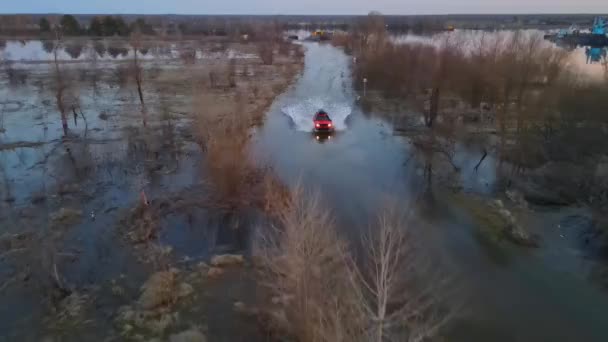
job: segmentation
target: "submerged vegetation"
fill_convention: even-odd
[[[270,314],[272,325],[285,335],[299,341],[383,341],[388,340],[413,341],[423,341],[438,335],[441,327],[449,321],[457,311],[453,301],[447,306],[448,288],[454,286],[447,275],[436,271],[422,255],[422,246],[408,226],[413,224],[395,210],[387,210],[369,230],[359,246],[361,252],[341,237],[330,214],[324,207],[317,196],[304,193],[301,189],[296,189],[292,195],[291,204],[284,209],[273,227],[262,227],[254,255],[258,263],[262,285],[270,291],[275,308]]]
[[[385,18],[375,12],[366,19],[339,26],[350,30],[334,35],[334,43],[353,56],[353,61],[332,46],[291,43],[283,30],[291,25],[279,20],[224,20],[209,18],[168,24],[148,18],[49,16],[36,22],[45,41],[39,43],[49,59],[18,63],[8,54],[2,54],[0,105],[0,313],[1,340],[152,340],[184,341],[229,340],[266,341],[401,341],[418,342],[448,339],[459,319],[467,315],[469,293],[460,293],[460,268],[447,266],[453,244],[463,243],[465,268],[473,268],[474,279],[487,269],[470,241],[482,240],[483,248],[538,252],[549,243],[524,221],[538,206],[586,205],[597,216],[581,235],[589,244],[608,251],[608,231],[604,217],[608,211],[607,80],[586,80],[570,69],[566,54],[530,32],[483,33],[464,38],[442,31],[443,22],[413,21],[391,29],[442,32],[424,42],[403,42],[388,33]],[[297,101],[334,105],[307,95],[340,95],[380,118],[353,117],[353,132],[339,131],[322,146],[320,137],[293,130],[287,116],[266,116],[276,99],[293,85],[304,66],[304,51],[312,46],[322,52],[310,74],[301,78],[316,91],[298,95]],[[407,164],[413,165],[412,201],[422,208],[435,200],[473,224],[461,235],[432,216],[399,198],[383,202],[383,195],[397,196]],[[270,159],[256,148],[262,138],[289,149],[285,136],[307,146]],[[499,280],[469,287],[500,298],[506,268],[487,276]],[[285,164],[312,178],[314,186],[285,180]],[[383,172],[385,157],[398,165],[397,186]],[[473,165],[459,159],[463,147],[475,150]],[[465,188],[464,174],[479,178],[480,188]],[[493,168],[497,180],[480,180],[485,167]],[[320,167],[295,163],[313,154]],[[342,63],[342,70],[326,70],[325,62]],[[325,172],[336,172],[335,184],[326,184]],[[373,193],[358,203],[358,191]],[[345,105],[345,117],[357,111]],[[515,270],[528,276],[536,269]],[[358,95],[351,95],[351,77]],[[353,172],[360,167],[371,175]]]
[[[382,15],[372,14],[351,32],[334,36],[334,44],[343,47],[355,57],[353,72],[356,87],[362,92],[362,104],[370,109],[382,99],[407,109],[391,117],[398,132],[415,132],[411,142],[428,165],[428,173],[445,173],[432,168],[434,160],[451,164],[457,173],[461,169],[453,163],[453,151],[459,144],[472,146],[484,152],[475,170],[491,155],[498,161],[497,172],[501,177],[499,191],[514,189],[522,192],[526,200],[539,204],[579,203],[589,205],[603,213],[608,205],[608,198],[602,189],[608,178],[603,171],[608,150],[607,138],[608,80],[581,76],[571,65],[566,51],[545,41],[540,34],[527,31],[508,31],[495,33],[475,32],[468,35],[449,32],[439,34],[423,42],[403,42],[388,36]],[[417,116],[421,115],[423,128]]]

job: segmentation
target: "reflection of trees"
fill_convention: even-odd
[[[6,46],[6,42],[5,40],[1,40],[0,38],[0,50],[3,50]]]
[[[139,47],[139,51],[143,56],[147,55],[150,49],[149,46],[145,46],[145,45],[140,48]]]
[[[49,53],[53,53],[55,44],[54,41],[50,40],[46,40],[42,41],[42,47],[45,52],[51,54]]]
[[[123,56],[123,57],[128,55],[128,49],[124,47],[120,46],[109,46],[107,49],[108,54],[114,58],[118,58],[118,56]]]
[[[66,44],[65,49],[66,53],[73,59],[75,59],[79,58],[81,54],[83,49],[83,45],[78,43],[76,43]]]
[[[99,56],[102,57],[105,55],[106,51],[106,47],[103,41],[95,41],[93,44],[94,49]]]

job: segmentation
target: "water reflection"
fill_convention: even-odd
[[[106,47],[104,43],[100,41],[96,41],[93,43],[93,47],[95,51],[99,56],[99,57],[103,58],[106,53]]]
[[[327,142],[332,140],[332,134],[330,134],[324,133],[326,134],[320,133],[313,133],[313,136],[316,142],[323,144]]]
[[[144,47],[139,48],[139,52],[144,56],[145,56],[149,53],[150,47],[146,46],[142,46]]]
[[[78,59],[82,53],[83,49],[83,45],[82,45],[78,43],[70,43],[72,44],[67,44],[64,49],[69,56],[73,59]]]
[[[127,56],[128,54],[128,49],[127,49],[123,47],[115,46],[111,46],[107,48],[107,51],[109,55],[116,59],[117,58],[120,56]]]
[[[44,40],[46,41],[42,41],[42,48],[46,53],[50,54],[53,52],[54,48],[54,41],[48,40]]]
[[[61,42],[56,58],[61,61],[83,61],[91,58],[91,53],[96,53],[100,59],[107,61],[132,57],[133,53],[128,40],[99,40],[67,39]],[[55,57],[54,51],[56,42],[52,40],[34,40],[24,41],[12,40],[0,41],[0,48],[3,52],[4,59],[12,61],[45,62],[53,61]],[[219,54],[208,51],[206,45],[201,45],[195,41],[185,41],[175,42],[156,41],[147,42],[138,50],[142,59],[150,60],[155,59],[177,59],[182,51],[191,51],[195,59],[216,59]],[[243,59],[258,58],[254,53],[240,53],[225,47],[222,53],[228,54],[230,58]]]

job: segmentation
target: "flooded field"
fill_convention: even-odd
[[[161,338],[192,329],[206,333],[210,340],[251,341],[269,339],[258,331],[256,319],[243,319],[235,309],[256,299],[255,286],[250,269],[207,267],[212,256],[229,253],[248,254],[255,229],[264,221],[256,207],[214,206],[214,189],[206,153],[198,140],[196,112],[197,83],[209,82],[211,71],[232,67],[238,87],[260,86],[246,103],[265,114],[253,129],[250,158],[261,167],[270,167],[284,184],[319,191],[324,205],[336,219],[340,231],[356,242],[388,201],[394,201],[405,211],[412,211],[414,230],[424,237],[425,248],[446,267],[441,271],[453,277],[464,308],[443,334],[451,341],[605,341],[608,335],[608,292],[597,276],[603,268],[581,248],[581,236],[590,225],[590,213],[585,206],[544,207],[523,205],[496,190],[502,170],[494,153],[485,157],[478,145],[455,141],[449,162],[430,158],[416,149],[415,136],[401,133],[391,118],[399,114],[366,108],[352,81],[353,58],[330,44],[301,43],[305,52],[303,68],[294,51],[265,66],[250,45],[232,44],[217,52],[215,44],[200,46],[197,42],[154,43],[142,57],[145,70],[143,103],[132,80],[122,80],[120,66],[133,60],[134,52],[126,47],[115,56],[97,51],[96,42],[86,43],[79,54],[61,50],[62,70],[71,75],[69,117],[69,133],[65,134],[56,104],[57,88],[53,66],[54,54],[40,42],[10,42],[3,45],[4,60],[26,77],[23,82],[12,82],[9,76],[0,77],[0,297],[0,340],[41,340],[46,337],[69,340],[104,339],[111,340]],[[531,249],[484,236],[483,224],[470,210],[474,202],[500,202],[500,208],[517,213],[518,223],[540,238],[539,248]],[[146,287],[159,278],[167,285],[176,304],[172,311],[153,311],[147,304]],[[321,107],[330,114],[338,130],[331,136],[311,134],[312,116]],[[601,64],[585,65],[584,50],[571,51],[572,62],[594,76]],[[211,90],[211,96],[237,101],[230,84]],[[410,36],[394,40],[432,43],[432,38]],[[143,206],[154,208],[152,216],[140,215]],[[91,65],[99,65],[99,74],[92,72]],[[112,42],[104,42],[104,50],[109,51]]]
[[[463,46],[470,51],[474,51],[479,48],[479,42],[482,38],[489,42],[496,37],[501,37],[498,39],[505,39],[513,35],[515,31],[485,31],[463,30],[457,30],[454,32],[445,32],[437,34],[424,36],[411,34],[405,35],[396,35],[392,37],[393,41],[399,44],[425,44],[438,46],[447,38],[457,41],[459,46]],[[568,51],[568,62],[571,68],[585,77],[600,80],[604,77],[607,61],[606,55],[607,47],[594,47],[578,46],[574,46],[561,46],[564,50]],[[536,30],[523,30],[517,34],[530,35],[537,35],[542,36],[544,32]],[[543,46],[553,46],[555,43],[548,41],[543,41]]]
[[[257,153],[263,161],[268,159],[284,180],[293,184],[303,182],[308,187],[319,188],[341,227],[356,236],[372,222],[388,198],[397,198],[405,210],[415,207],[418,217],[416,229],[428,237],[434,253],[450,261],[448,272],[458,274],[464,288],[463,296],[467,298],[464,318],[453,325],[449,336],[458,341],[602,341],[608,334],[608,321],[604,313],[608,300],[608,292],[591,279],[595,262],[586,259],[578,244],[579,236],[589,224],[585,210],[580,208],[531,208],[522,215],[523,224],[544,238],[540,248],[533,250],[488,241],[476,233],[476,222],[462,212],[459,198],[442,189],[441,178],[429,185],[423,160],[417,159],[415,148],[406,138],[394,135],[393,127],[385,120],[386,114],[376,116],[361,109],[352,90],[352,82],[349,71],[351,60],[336,48],[326,45],[309,44],[307,50],[304,74],[290,91],[280,97],[271,108],[266,124],[257,136]],[[497,170],[495,161],[484,162],[478,171],[473,170],[481,155],[481,151],[459,146],[454,160],[462,169],[456,181],[469,193],[488,194],[485,200],[492,200]],[[338,108],[339,124],[345,127],[329,139],[299,130],[299,123],[311,122],[313,110],[298,110],[309,107],[311,102],[322,104],[325,109]],[[340,114],[347,109],[349,114],[343,122]],[[450,168],[448,164],[436,168]]]
[[[189,309],[180,309],[181,317],[177,321],[176,312],[140,311],[136,320],[126,306],[137,302],[142,284],[155,272],[169,269],[168,264],[181,271],[164,275],[187,292],[207,282],[206,267],[198,265],[216,254],[245,253],[249,245],[248,230],[251,223],[238,221],[253,215],[216,207],[209,200],[209,186],[195,125],[197,108],[195,99],[203,92],[221,99],[206,105],[232,100],[237,88],[247,89],[255,79],[255,94],[242,109],[262,113],[270,101],[289,84],[300,68],[298,58],[276,57],[272,66],[261,63],[253,46],[233,44],[218,48],[214,43],[200,45],[207,51],[216,49],[215,55],[204,62],[167,55],[143,58],[143,107],[132,75],[133,51],[116,60],[105,55],[69,57],[62,51],[58,68],[64,83],[64,105],[67,116],[67,133],[63,126],[57,100],[58,92],[56,65],[47,61],[54,56],[40,50],[42,42],[7,42],[4,57],[12,56],[4,66],[24,77],[23,82],[14,82],[3,69],[0,91],[0,228],[0,288],[3,306],[0,310],[2,340],[42,340],[46,335],[73,340],[108,338],[113,339],[134,338],[143,333],[165,336],[180,330],[204,325],[207,335],[238,338],[235,334],[249,335],[246,323],[238,333],[224,323],[227,317],[236,322],[232,304],[251,288],[247,273],[227,271],[221,283],[205,285],[205,290],[187,298]],[[141,203],[153,209],[154,213],[139,217]],[[202,317],[208,314],[218,323],[208,327]],[[226,294],[227,289],[236,295],[217,298],[217,293]],[[128,42],[113,42],[127,46]]]
[[[234,50],[227,50],[226,43],[219,42],[215,44],[203,43],[194,40],[190,41],[183,40],[179,42],[164,41],[152,41],[144,42],[138,50],[144,60],[160,59],[169,61],[178,58],[182,55],[192,54],[193,59],[219,59],[224,57],[233,58],[258,58],[253,51],[240,53]],[[74,39],[62,44],[58,52],[58,59],[62,61],[83,62],[93,58],[103,61],[116,61],[127,60],[133,57],[133,51],[128,42],[120,39],[95,41]],[[39,41],[7,41],[0,48],[4,59],[24,63],[44,63],[54,60],[54,40]]]

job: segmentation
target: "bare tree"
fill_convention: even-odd
[[[140,60],[139,55],[139,51],[142,47],[142,41],[143,37],[139,29],[136,29],[131,35],[130,43],[132,48],[133,54],[132,67],[132,74],[136,85],[139,98],[141,106],[143,127],[147,126],[147,113],[145,105],[143,90],[143,67]]]
[[[59,28],[55,28],[55,42],[53,50],[53,57],[55,73],[55,94],[56,104],[61,116],[61,118],[64,135],[67,136],[68,130],[68,125],[66,99],[67,82],[66,81],[65,76],[60,66],[58,54],[61,47],[62,41],[62,34]]]
[[[275,48],[280,40],[280,30],[276,23],[271,24],[259,24],[254,27],[255,37],[258,54],[264,65],[272,65],[274,61],[274,52]]]
[[[450,34],[446,34],[443,38],[438,49],[436,61],[434,67],[430,98],[429,109],[426,118],[426,124],[428,127],[432,127],[438,115],[440,100],[440,96],[442,89],[446,84],[450,76],[451,66],[454,62],[453,59],[458,49],[457,45]]]
[[[272,293],[281,307],[282,328],[299,341],[422,341],[437,334],[439,330],[453,315],[453,310],[443,304],[443,286],[447,281],[431,274],[432,266],[416,247],[420,240],[415,240],[406,223],[392,210],[381,216],[377,224],[370,228],[370,234],[363,241],[361,258],[352,258],[353,252],[338,235],[332,218],[327,209],[320,204],[318,196],[305,195],[299,187],[292,193],[290,205],[284,207],[275,226],[260,231],[255,250],[256,258],[259,262],[262,282]]]
[[[261,230],[256,245],[256,258],[259,259],[262,284],[268,288],[281,306],[286,320],[279,323],[288,334],[301,341],[358,341],[364,330],[354,294],[349,284],[345,254],[346,246],[336,233],[333,220],[328,211],[321,205],[318,195],[305,195],[299,186],[292,195],[291,205],[284,208],[276,225]]]
[[[451,319],[455,311],[442,307],[446,281],[433,275],[432,264],[423,257],[419,247],[420,241],[412,234],[410,224],[399,208],[392,206],[380,215],[377,223],[363,240],[364,255],[360,263],[352,263],[349,268],[353,287],[358,295],[362,311],[367,320],[368,332],[365,341],[381,342],[386,341],[423,341],[436,335],[446,322]]]

